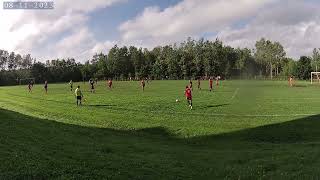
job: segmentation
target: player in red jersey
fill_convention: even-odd
[[[145,82],[143,78],[141,81],[141,85],[143,92],[145,87]]]
[[[108,82],[108,86],[111,90],[112,86],[112,82],[113,83],[111,78]]]
[[[186,99],[188,104],[191,110],[192,108],[192,91],[190,87],[186,86],[185,93],[184,91]]]
[[[213,89],[213,81],[211,77],[209,79],[209,85],[210,93]]]

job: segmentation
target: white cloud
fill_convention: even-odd
[[[295,25],[285,26],[278,26],[275,24],[268,24],[259,26],[249,25],[242,29],[238,30],[227,29],[220,32],[218,36],[223,42],[234,47],[243,47],[254,48],[255,42],[263,37],[271,40],[280,42],[284,46],[288,56],[296,58],[302,55],[309,55],[314,47],[320,47],[319,38],[316,34],[320,33],[320,28],[319,24],[314,23],[310,22],[311,23],[300,23]],[[310,33],[311,30],[314,33]]]
[[[28,10],[24,11],[20,10],[0,10],[0,49],[5,49],[11,51],[15,51],[22,54],[29,53],[33,56],[43,60],[47,58],[56,58],[75,57],[81,54],[84,56],[79,56],[79,60],[85,60],[92,55],[84,52],[91,52],[90,49],[94,48],[96,41],[94,37],[88,29],[87,24],[89,17],[88,13],[126,0],[78,0],[76,1],[54,0],[55,6],[55,10]],[[62,36],[62,39],[58,38],[59,42],[55,42],[55,37]],[[86,45],[82,45],[83,41],[87,43]],[[0,4],[2,4],[4,0],[0,0]],[[80,42],[78,43],[74,43],[70,44],[70,42]],[[61,51],[56,53],[56,49]],[[64,50],[63,45],[68,51]]]
[[[320,38],[318,35],[320,32],[320,14],[318,13],[320,9],[320,3],[315,1],[289,0],[200,0],[184,0],[176,5],[162,10],[157,7],[148,7],[138,16],[122,24],[119,29],[122,33],[122,42],[151,47],[158,45],[183,41],[188,37],[199,38],[205,33],[212,33],[217,35],[210,38],[214,39],[217,37],[228,44],[235,47],[244,47],[253,48],[256,41],[263,37],[276,41],[280,41],[284,46],[287,52],[288,56],[295,57],[302,55],[309,55],[314,47],[320,47]],[[243,27],[234,25],[238,23],[243,23]]]
[[[84,27],[84,28],[78,30],[73,33],[69,36],[66,37],[62,39],[53,47],[54,51],[52,52],[55,52],[57,57],[72,57],[78,60],[88,60],[88,58],[91,58],[94,54],[102,52],[102,53],[106,53],[117,43],[113,41],[111,41],[99,42],[95,39],[93,34],[88,29]],[[86,56],[86,59],[82,58]]]
[[[170,43],[185,39],[189,36],[197,36],[201,33],[208,32],[214,32],[244,18],[254,15],[263,7],[267,4],[274,2],[274,0],[227,0],[185,0],[172,7],[167,8],[162,11],[156,7],[150,7],[145,9],[144,12],[135,18],[124,23],[119,28],[123,35],[123,41],[137,41],[141,40],[149,42],[155,42]]]
[[[20,18],[22,13],[12,10],[14,11],[5,11],[1,9],[0,10],[0,48],[5,49],[13,49],[16,44],[17,46],[17,41],[18,41],[22,40],[25,36],[26,34],[28,35],[32,34],[33,30],[30,28],[23,31],[18,31],[14,33],[10,31],[10,27],[12,24],[12,22],[16,21]]]
[[[90,50],[92,54],[97,53],[101,53],[99,52],[106,53],[113,47],[113,46],[117,44],[117,42],[115,41],[106,41],[102,43],[101,42],[96,44],[96,45]]]
[[[150,48],[159,45],[183,41],[188,37],[198,38],[206,34],[215,34],[226,43],[235,47],[246,47],[253,48],[255,41],[263,37],[276,41],[280,41],[285,47],[289,56],[309,55],[314,47],[320,47],[320,37],[316,35],[320,33],[320,3],[315,1],[287,0],[184,0],[170,7],[163,9],[156,7],[146,7],[143,12],[117,27],[121,35],[121,39],[114,41],[100,41],[98,37],[89,30],[88,23],[90,19],[89,13],[125,0],[79,0],[75,1],[55,0],[55,9],[46,11],[32,11],[6,10],[0,9],[0,49],[5,49],[23,54],[30,53],[39,59],[74,57],[81,61],[86,60],[95,53],[106,52],[115,44],[126,45],[133,45]],[[0,0],[1,5],[4,0]]]
[[[320,38],[318,35],[320,32],[320,15],[318,14],[320,7],[313,4],[305,3],[298,1],[291,0],[289,4],[287,0],[281,3],[263,10],[259,14],[251,23],[240,29],[234,29],[228,28],[220,31],[217,36],[223,41],[232,46],[237,47],[246,47],[253,48],[256,41],[263,37],[275,41],[279,41],[284,46],[289,57],[297,58],[302,55],[310,55],[314,47],[320,47]]]
[[[73,57],[77,59],[87,55],[89,49],[95,46],[95,42],[93,34],[91,34],[87,28],[82,28],[73,33],[69,36],[66,37],[61,40],[53,47],[54,51],[57,55],[59,57],[67,56],[68,57]]]
[[[67,31],[71,31],[76,32],[79,28],[83,28],[85,27],[85,23],[88,19],[89,18],[82,14],[67,14],[62,16],[55,21],[45,21],[40,23],[30,24],[29,25],[34,27],[38,27],[36,33],[30,34],[20,41],[18,41],[18,45],[15,46],[14,50],[19,52],[22,53],[27,53],[31,51],[35,51],[38,48],[42,46],[48,40],[58,34]],[[24,30],[24,27],[20,27],[22,28],[18,28],[15,32],[17,31]]]

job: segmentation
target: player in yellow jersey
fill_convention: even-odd
[[[77,101],[77,106],[82,105],[82,101],[83,95],[81,89],[80,91],[80,87],[79,85],[75,91],[76,101],[77,99],[76,103]]]

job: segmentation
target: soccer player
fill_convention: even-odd
[[[145,87],[145,82],[143,78],[141,81],[142,90],[144,91]]]
[[[213,89],[213,81],[211,77],[209,79],[209,87],[210,93]]]
[[[289,86],[292,87],[293,87],[293,80],[294,82],[293,76],[290,76],[289,81]]]
[[[71,79],[69,83],[71,91],[73,91],[73,81]]]
[[[184,91],[186,99],[189,106],[192,111],[192,91],[190,87],[186,86],[185,93]]]
[[[32,88],[33,86],[31,80],[28,84],[28,89],[30,94],[32,92]]]
[[[95,81],[91,79],[90,78],[89,83],[91,86],[91,93],[94,93],[95,91],[94,82]]]
[[[108,84],[108,86],[111,90],[112,88],[112,82],[113,84],[112,79],[109,79]]]
[[[45,92],[47,95],[48,87],[48,83],[46,79],[44,86]]]
[[[216,86],[219,86],[219,81],[221,77],[219,76],[217,76],[216,79]]]
[[[83,95],[80,89],[80,87],[79,85],[75,91],[76,101],[77,106],[82,105],[82,101]]]
[[[199,77],[197,81],[198,83],[198,90],[201,90],[201,78]]]

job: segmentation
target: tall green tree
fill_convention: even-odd
[[[255,57],[257,61],[260,65],[260,73],[262,76],[263,68],[261,67],[265,66],[265,70],[269,69],[269,73],[271,80],[273,77],[273,73],[275,69],[275,75],[279,74],[279,68],[278,68],[282,59],[284,58],[286,54],[282,45],[278,42],[273,42],[269,40],[266,40],[263,38],[256,42],[255,46],[256,48]]]
[[[205,74],[205,65],[204,67],[205,58],[204,53],[205,43],[203,38],[201,38],[197,43],[195,46],[194,55],[194,61],[193,63],[195,67],[194,70],[194,76],[198,78],[204,76]]]
[[[4,70],[8,62],[9,53],[8,52],[4,50],[0,50],[0,69],[3,70]]]
[[[94,76],[97,78],[104,78],[109,77],[110,74],[109,73],[107,65],[107,55],[105,55],[102,53],[100,53],[98,57],[97,66],[97,71]]]
[[[165,46],[163,49],[164,56],[165,60],[166,65],[167,63],[168,70],[167,68],[168,74],[170,79],[177,79],[180,77],[181,73],[181,67],[179,66],[179,62],[181,53],[179,53],[179,49],[178,49],[175,47],[169,46]]]
[[[180,65],[182,70],[182,74],[184,78],[184,79],[188,79],[192,78],[193,74],[194,74],[195,70],[193,62],[195,55],[194,51],[195,47],[195,41],[190,38],[187,38],[189,39],[185,42],[181,44],[180,53],[181,57],[180,61]]]
[[[313,51],[312,59],[312,63],[311,63],[313,71],[319,72],[318,71],[320,67],[320,49],[314,48]]]
[[[9,70],[13,70],[16,69],[17,65],[15,61],[15,53],[13,52],[11,52],[8,58],[7,64],[8,62],[8,68]]]
[[[237,51],[238,59],[236,65],[237,69],[241,70],[240,71],[240,75],[243,77],[248,77],[254,75],[255,75],[256,64],[253,57],[251,53],[251,50],[246,48],[242,49],[239,49],[238,47]]]
[[[297,67],[297,61],[294,60],[289,58],[287,58],[284,60],[285,64],[284,62],[282,66],[284,67],[283,68],[282,75],[286,77],[293,76],[298,76]]]
[[[306,56],[302,56],[297,63],[297,75],[300,79],[304,79],[305,80],[310,78],[310,74],[312,71],[311,62],[311,58]]]

